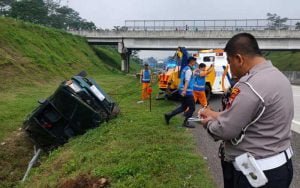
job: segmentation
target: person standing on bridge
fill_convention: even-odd
[[[140,81],[142,84],[142,89],[141,100],[143,101],[149,99],[150,96],[148,92],[147,93],[147,89],[150,87],[151,81],[151,69],[150,71],[149,66],[146,62],[144,65],[144,69],[141,70],[140,75]]]
[[[180,77],[179,92],[182,96],[183,97],[181,105],[177,108],[175,109],[171,112],[164,115],[165,120],[168,125],[170,120],[173,116],[183,112],[185,117],[183,124],[181,125],[188,128],[194,128],[196,127],[188,123],[188,118],[192,117],[193,113],[195,110],[195,104],[193,96],[193,66],[194,66],[196,62],[196,58],[192,57],[189,57],[187,63],[188,61],[188,66],[186,66],[182,69]]]
[[[215,139],[225,141],[224,152],[226,165],[223,165],[224,183],[224,188],[245,188],[254,187],[256,180],[261,180],[259,186],[277,188],[288,188],[293,178],[293,168],[291,158],[293,154],[291,146],[291,125],[294,113],[292,89],[289,81],[282,73],[263,57],[256,40],[251,34],[245,33],[241,33],[232,37],[226,45],[225,49],[232,74],[240,80],[233,88],[225,110],[221,112],[216,112],[206,108],[198,114],[205,119],[201,122],[211,136]],[[262,174],[253,171],[249,172],[249,165],[255,166],[253,160],[257,165],[257,169]],[[241,163],[242,159],[245,162]]]

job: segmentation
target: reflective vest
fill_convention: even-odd
[[[142,82],[145,83],[149,83],[150,81],[151,75],[151,71],[149,70],[143,70],[142,73]]]
[[[179,89],[179,93],[181,94],[183,90],[185,83],[185,75],[187,70],[193,71],[192,70],[190,66],[187,66],[183,68],[181,72],[180,80]],[[186,95],[191,95],[189,96],[193,95],[193,76],[192,74],[187,88]]]
[[[196,91],[205,91],[205,87],[206,81],[205,76],[200,76],[200,74],[201,70],[197,70],[195,73],[194,77],[194,81],[193,90]]]
[[[168,85],[169,75],[167,75],[164,73],[163,73],[159,75],[159,87],[160,89],[164,89],[168,87]]]

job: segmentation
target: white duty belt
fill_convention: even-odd
[[[282,152],[278,154],[267,158],[261,159],[257,159],[256,161],[259,167],[264,171],[274,169],[279,167],[285,164],[293,155],[293,151],[291,145],[289,148]],[[234,166],[236,170],[241,171],[236,162],[233,162],[233,166]]]

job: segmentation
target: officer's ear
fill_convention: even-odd
[[[238,65],[243,66],[243,65],[245,61],[244,57],[240,54],[236,54],[236,58]]]

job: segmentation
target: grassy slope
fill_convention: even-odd
[[[287,52],[273,52],[267,53],[266,57],[271,60],[273,64],[281,70],[284,71],[300,71],[300,52],[291,52],[285,51]]]
[[[21,126],[23,118],[37,105],[36,101],[50,95],[61,81],[84,69],[110,94],[120,103],[122,114],[116,119],[96,129],[90,131],[86,134],[73,139],[66,145],[48,155],[43,156],[41,166],[34,170],[26,184],[18,186],[23,187],[53,187],[67,179],[83,173],[89,173],[97,177],[104,176],[109,178],[113,187],[213,187],[211,179],[207,174],[205,163],[198,155],[195,150],[195,144],[190,134],[183,129],[172,126],[167,126],[163,124],[162,114],[175,106],[171,102],[163,101],[154,101],[152,113],[148,112],[146,103],[140,105],[136,104],[140,94],[139,84],[135,78],[123,75],[106,64],[110,63],[117,64],[118,59],[113,59],[119,55],[113,51],[106,50],[101,52],[108,58],[99,59],[83,39],[55,30],[36,26],[27,23],[17,22],[11,19],[0,18],[0,121],[0,142],[5,141],[5,145],[1,145],[0,156],[0,187],[8,187],[16,185],[24,172],[32,153],[29,143],[20,136],[20,131],[15,131]],[[173,123],[179,123],[181,117],[177,117]]]
[[[101,72],[101,74],[111,74],[111,69],[98,58],[91,49],[84,41],[84,39],[67,34],[63,32],[33,25],[28,23],[18,22],[11,19],[0,18],[0,88],[1,92],[0,97],[0,126],[2,131],[0,133],[0,140],[4,138],[7,132],[10,132],[20,126],[21,122],[25,116],[36,104],[37,99],[46,97],[56,86],[61,81],[77,73],[81,70],[86,70],[92,75]]]
[[[103,60],[100,60],[91,49],[89,45],[81,38],[73,36],[57,30],[51,29],[0,17],[0,129],[0,187],[8,187],[19,182],[17,182],[24,173],[24,169],[32,154],[32,148],[28,142],[24,139],[19,129],[25,116],[37,106],[37,100],[48,96],[53,93],[59,83],[82,70],[86,70],[92,75],[96,75],[100,73],[103,75],[112,74],[112,68],[106,65]]]
[[[148,107],[149,103],[137,104],[136,101],[140,95],[137,82],[134,78],[115,77],[105,77],[114,83],[124,83],[113,89],[108,84],[99,78],[98,81],[102,87],[106,88],[115,99],[120,102],[122,113],[119,117],[84,135],[72,141],[53,153],[43,163],[40,168],[36,169],[31,177],[25,187],[43,187],[47,186],[54,187],[70,178],[74,178],[80,174],[88,174],[99,177],[108,177],[113,187],[206,187],[204,188],[214,187],[208,174],[205,164],[195,151],[195,144],[189,133],[184,129],[175,125],[180,125],[180,117],[178,117],[172,122],[173,126],[166,126],[163,122],[162,114],[175,106],[167,101],[153,101],[153,111],[149,112]]]
[[[121,59],[120,55],[117,54],[117,49],[110,46],[93,46],[93,48],[96,54],[102,59],[104,59],[108,61],[110,66],[115,67],[113,68],[121,69]],[[131,73],[135,73],[139,72],[141,68],[136,59],[132,58],[130,58],[130,71]]]
[[[27,23],[19,22],[9,19],[0,18],[0,78],[1,82],[0,89],[6,89],[12,81],[14,86],[31,83],[38,84],[45,80],[53,80],[52,76],[66,78],[80,70],[85,69],[94,72],[95,68],[101,69],[102,72],[107,73],[108,71],[107,67],[100,67],[99,60],[90,48],[84,41],[84,39],[72,36],[61,31],[40,27]],[[49,37],[53,40],[48,40]]]

